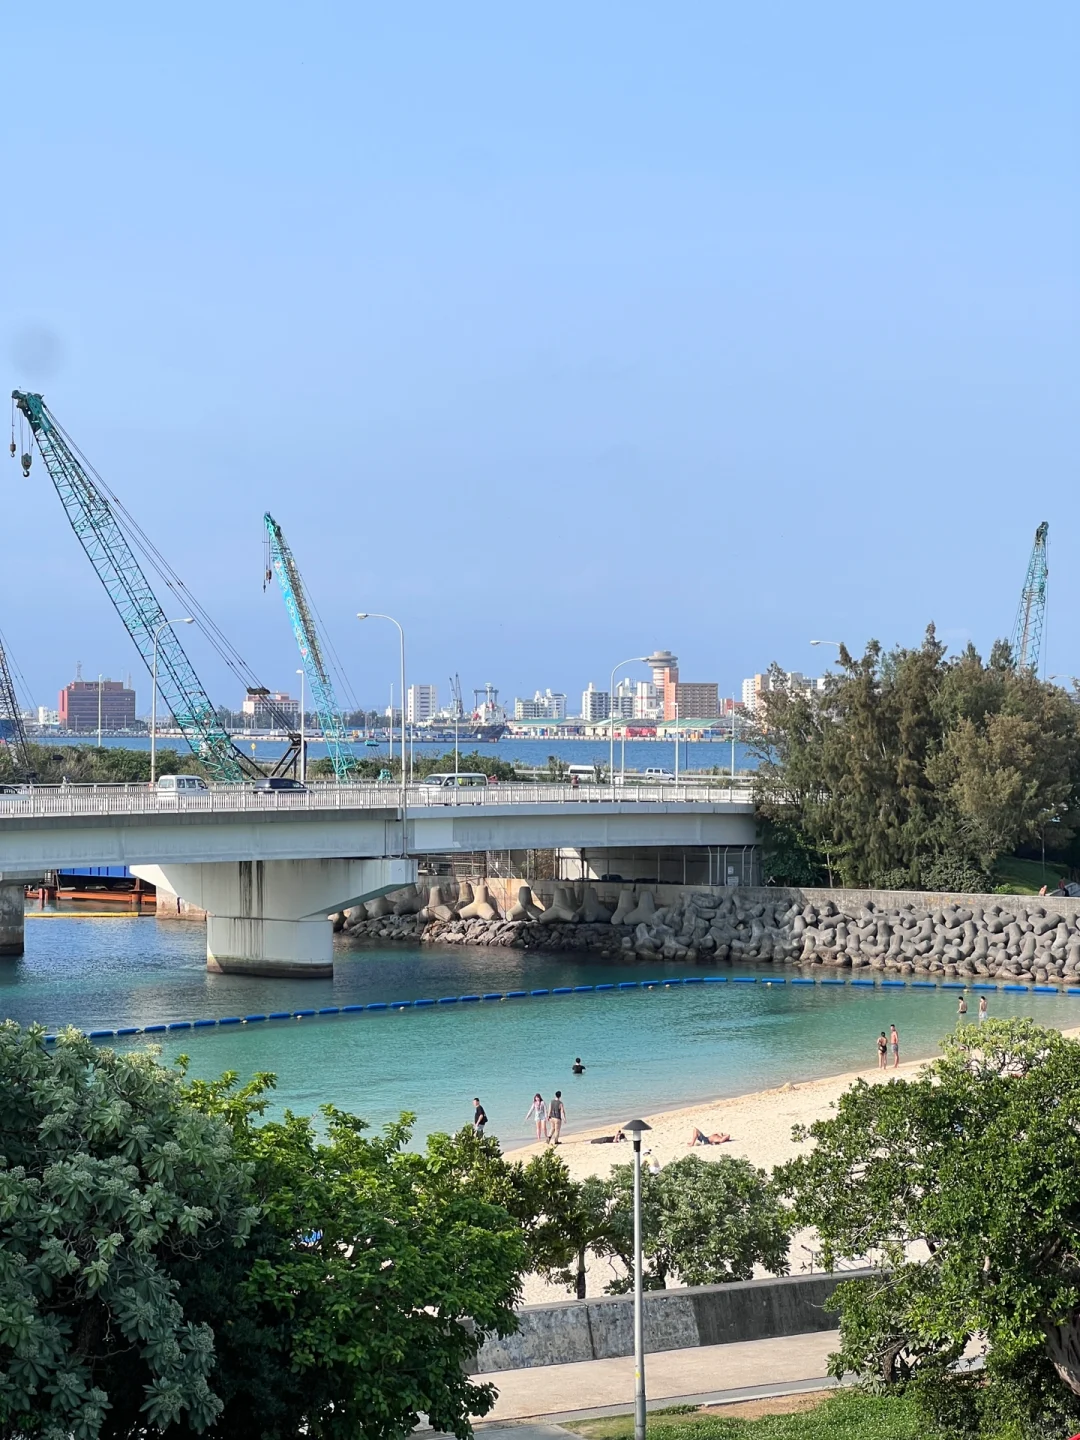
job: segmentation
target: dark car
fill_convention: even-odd
[[[252,785],[253,790],[264,792],[275,791],[307,792],[307,786],[301,781],[286,777],[263,777],[254,781]]]

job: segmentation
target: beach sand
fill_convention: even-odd
[[[807,1149],[792,1139],[792,1128],[830,1117],[840,1096],[858,1079],[878,1083],[915,1076],[936,1057],[927,1057],[886,1069],[870,1068],[812,1080],[788,1082],[780,1087],[642,1116],[653,1129],[643,1136],[643,1152],[665,1165],[692,1152],[707,1161],[726,1153],[739,1156],[768,1171]],[[558,1152],[575,1180],[607,1175],[613,1165],[630,1162],[633,1153],[631,1143],[595,1145],[588,1143],[595,1136],[614,1133],[618,1122],[578,1133],[564,1133]],[[533,1275],[525,1281],[524,1304],[534,1304],[569,1298],[567,1293]],[[611,1275],[609,1262],[590,1259],[588,1270],[588,1295],[600,1294]],[[805,1268],[813,1238],[803,1231],[792,1238],[791,1269]],[[694,1125],[706,1133],[729,1133],[730,1143],[690,1148],[688,1142]],[[527,1159],[546,1147],[535,1143],[506,1152],[507,1159]],[[1080,1028],[1062,1031],[1068,1038],[1080,1039]]]

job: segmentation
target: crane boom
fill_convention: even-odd
[[[38,394],[13,391],[13,401],[27,421],[69,521],[149,671],[153,669],[154,640],[157,635],[157,686],[184,738],[217,781],[240,781],[264,772],[235,747],[153,591],[109,503]],[[23,457],[24,473],[29,467],[29,455]]]
[[[1045,618],[1048,569],[1047,556],[1048,522],[1042,522],[1036,530],[1026,578],[1017,613],[1012,644],[1013,659],[1018,670],[1038,671]]]
[[[298,646],[324,740],[338,781],[343,782],[355,777],[357,762],[345,734],[345,728],[298,567],[280,526],[270,514],[266,512],[264,519],[268,540],[271,567],[276,575]]]
[[[15,778],[27,780],[33,778],[33,768],[25,728],[19,706],[12,676],[1,636],[0,639],[0,749],[8,752]]]

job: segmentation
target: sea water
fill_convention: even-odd
[[[471,1119],[473,1096],[481,1096],[491,1129],[508,1146],[531,1138],[525,1115],[533,1094],[563,1089],[571,1130],[876,1064],[876,1036],[896,1023],[905,1060],[935,1053],[941,1035],[956,1023],[958,990],[793,984],[799,973],[773,966],[721,968],[726,983],[620,990],[383,1011],[177,1032],[117,1044],[159,1043],[166,1062],[186,1052],[195,1076],[270,1071],[278,1077],[270,1112],[314,1113],[324,1103],[354,1111],[377,1128],[407,1110],[416,1114],[417,1135],[457,1128]],[[205,930],[200,924],[124,916],[98,917],[28,917],[24,959],[0,962],[0,1001],[5,1015],[23,1023],[104,1028],[347,1005],[684,977],[712,973],[709,969],[490,948],[363,948],[338,936],[333,979],[291,980],[209,974],[205,968]],[[1047,1024],[1080,1026],[1080,996],[998,991],[987,991],[992,1016],[1025,1015]],[[570,1073],[577,1055],[587,1066],[583,1076]]]

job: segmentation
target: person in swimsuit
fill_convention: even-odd
[[[536,1137],[537,1141],[546,1141],[547,1108],[540,1093],[536,1093],[531,1106],[525,1115],[526,1120],[532,1119],[535,1125]]]
[[[571,1068],[574,1075],[580,1075],[584,1073],[586,1068],[579,1057],[576,1057],[574,1062]]]
[[[899,1062],[899,1038],[895,1023],[890,1026],[890,1046],[893,1063],[893,1069],[898,1068]]]
[[[714,1145],[729,1142],[731,1138],[729,1134],[717,1132],[707,1135],[696,1126],[692,1128],[691,1138],[688,1144],[688,1149],[698,1145]]]
[[[958,1023],[962,1023],[968,1011],[967,1003],[965,997],[961,995],[958,1001],[958,1010],[957,1008]]]
[[[561,1128],[562,1124],[566,1118],[566,1111],[561,1095],[561,1091],[556,1091],[553,1099],[548,1108],[548,1139],[555,1146],[559,1145]]]
[[[887,1056],[888,1042],[885,1032],[881,1032],[877,1041],[878,1061],[878,1068],[884,1069],[887,1068]]]
[[[988,1015],[988,1004],[986,995],[980,996],[978,1011],[978,1023],[981,1024],[985,1021]]]

